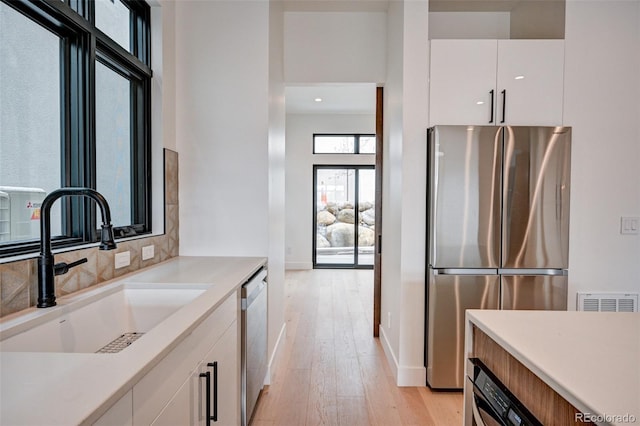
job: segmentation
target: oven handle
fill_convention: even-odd
[[[473,423],[479,426],[486,426],[486,425],[483,420],[477,407],[475,395],[474,393],[473,398],[472,409],[473,419]]]
[[[487,416],[497,424],[505,426],[508,426],[504,419],[498,414],[484,398],[479,388],[472,381],[472,411],[474,423],[479,426],[488,426],[485,420]],[[487,414],[483,418],[483,413]]]

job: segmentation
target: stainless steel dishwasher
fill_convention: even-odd
[[[252,416],[258,398],[263,386],[267,370],[267,272],[266,268],[261,268],[242,286],[241,297],[241,413],[241,426],[247,426]]]

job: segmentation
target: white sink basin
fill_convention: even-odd
[[[153,284],[119,283],[118,285],[97,289],[69,299],[58,299],[58,307],[39,309],[2,324],[0,330],[0,352],[44,352],[95,353],[126,333],[146,333],[204,292],[211,285],[163,285]]]

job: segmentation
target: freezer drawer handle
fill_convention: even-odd
[[[488,269],[484,268],[480,269],[454,268],[441,268],[439,269],[433,269],[434,275],[475,275],[473,276],[482,275],[496,275],[499,271],[496,269]]]
[[[499,269],[498,273],[502,275],[509,276],[534,275],[557,276],[567,276],[568,274],[567,270],[559,269]]]

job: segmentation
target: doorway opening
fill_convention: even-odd
[[[374,265],[376,234],[375,226],[376,192],[376,171],[374,165],[315,165],[313,176],[313,207],[314,211],[313,232],[313,268],[355,268],[372,269]]]

